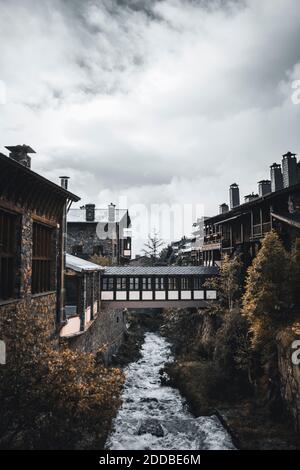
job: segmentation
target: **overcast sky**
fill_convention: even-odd
[[[82,198],[81,204],[94,201],[99,207],[126,197],[129,207],[133,204],[203,204],[205,215],[215,215],[221,202],[228,201],[228,186],[234,182],[239,183],[242,195],[256,190],[258,179],[269,178],[269,166],[288,150],[300,152],[300,106],[292,103],[292,82],[300,78],[300,0],[208,0],[47,0],[0,0],[0,78],[2,82],[2,103],[0,107],[0,151],[5,152],[4,145],[29,144],[38,152],[33,158],[33,169],[55,181],[61,173],[71,175],[70,189]],[[6,101],[3,102],[3,85],[6,89]]]

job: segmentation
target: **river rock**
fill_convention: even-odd
[[[148,433],[153,435],[157,437],[162,437],[164,436],[164,432],[162,427],[158,420],[152,419],[147,419],[141,424],[138,430],[138,435],[146,434]]]
[[[158,403],[158,399],[154,397],[144,397],[146,398],[142,398],[141,401],[141,402],[145,403],[149,403],[154,402]]]

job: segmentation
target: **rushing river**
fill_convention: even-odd
[[[116,450],[192,450],[219,449],[234,449],[231,438],[216,416],[195,418],[188,410],[184,400],[177,389],[161,385],[159,370],[172,358],[169,343],[159,334],[147,333],[142,348],[142,355],[141,359],[129,365],[125,372],[127,377],[123,394],[123,403],[114,421],[114,429],[107,441],[106,448]]]

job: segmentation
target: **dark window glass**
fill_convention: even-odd
[[[190,288],[189,278],[185,277],[183,277],[180,279],[181,283],[181,290],[189,290]]]
[[[177,290],[177,281],[175,277],[171,277],[169,278],[168,279],[168,289],[171,290]]]
[[[51,274],[53,258],[52,253],[52,236],[53,230],[41,224],[33,222],[33,247],[32,270],[32,293],[35,294],[50,291],[53,283]]]
[[[139,278],[137,277],[131,277],[129,282],[129,286],[130,290],[139,290]]]
[[[155,290],[164,290],[165,288],[165,284],[164,279],[163,277],[159,277],[155,279]]]
[[[72,253],[74,256],[78,256],[82,254],[83,254],[83,246],[81,245],[76,245],[72,247]]]
[[[152,290],[152,281],[150,277],[143,277],[142,282],[142,289],[145,290]]]
[[[15,297],[15,288],[16,254],[16,239],[17,217],[16,215],[0,210],[0,299],[5,300]]]
[[[202,288],[202,284],[201,279],[200,277],[195,277],[194,276],[193,281],[194,290],[200,290]]]
[[[126,278],[124,277],[118,277],[117,280],[117,290],[124,290],[122,291],[126,290]]]
[[[113,282],[113,278],[109,278],[105,277],[104,279],[103,277],[102,284],[102,289],[105,290],[112,291],[114,287]]]

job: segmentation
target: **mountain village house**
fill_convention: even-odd
[[[297,162],[296,155],[289,152],[282,157],[282,165],[275,163],[270,167],[270,180],[263,180],[258,183],[258,193],[245,196],[244,203],[240,203],[239,187],[235,183],[230,186],[230,207],[224,202],[220,207],[219,214],[205,220],[205,233],[203,249],[203,261],[205,266],[219,265],[225,255],[240,254],[247,265],[257,254],[262,237],[273,228],[278,232],[285,245],[289,249],[296,238],[300,233],[300,162]]]

